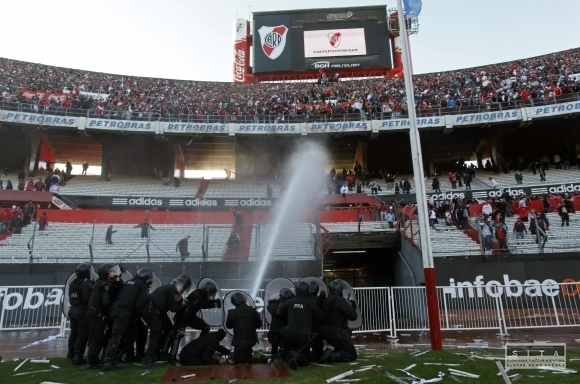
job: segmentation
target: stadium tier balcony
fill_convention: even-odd
[[[430,232],[432,249],[434,257],[481,257],[482,253],[481,246],[463,231],[458,229],[454,226],[446,226],[444,223],[435,224],[436,231],[431,228]],[[404,234],[409,239],[417,231],[418,225],[416,220],[413,220],[412,225],[406,227]],[[419,247],[421,247],[420,235],[417,233],[413,238],[414,243]]]
[[[212,179],[203,197],[212,198],[219,198],[238,197],[242,198],[249,197],[267,197],[266,190],[268,184],[272,187],[272,197],[280,197],[281,187],[275,179],[262,179],[258,181],[223,180],[217,179]]]
[[[478,179],[479,183],[485,186],[485,190],[492,187],[488,177],[492,177],[498,184],[498,188],[515,188],[523,186],[536,186],[540,187],[546,184],[571,183],[576,183],[580,181],[580,170],[576,167],[571,167],[571,169],[556,169],[552,166],[550,166],[549,170],[546,171],[546,181],[541,181],[538,171],[535,175],[528,169],[522,171],[523,181],[523,185],[518,185],[514,177],[515,171],[511,170],[508,174],[505,173],[495,174],[491,172],[483,170],[476,173],[476,179]]]
[[[351,103],[361,99],[367,103],[370,118],[380,112],[383,102],[390,105],[383,118],[405,117],[405,86],[402,78],[374,78],[315,85],[311,83],[259,83],[255,84],[190,81],[137,77],[84,71],[0,58],[0,87],[2,98],[0,108],[20,110],[22,104],[31,103],[26,112],[44,111],[48,109],[50,113],[118,119],[182,121],[205,121],[210,118],[228,121],[242,117],[242,121],[257,114],[264,120],[287,118],[300,110],[309,114],[309,120],[326,119],[313,105],[331,100]],[[519,102],[553,103],[558,98],[565,98],[580,91],[580,84],[569,76],[580,73],[580,48],[507,62],[444,72],[414,75],[414,87],[419,117],[446,114],[482,112],[487,110],[513,108]],[[60,98],[48,100],[42,92],[56,93]],[[301,109],[306,105],[312,109]]]
[[[255,227],[252,236],[252,242],[250,248],[250,261],[257,261],[262,259],[271,253],[270,260],[313,260],[314,256],[314,238],[315,228],[310,223],[285,225],[278,229],[269,225],[260,226],[259,241],[255,234]]]

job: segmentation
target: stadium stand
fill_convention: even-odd
[[[349,103],[364,97],[369,108],[368,117],[381,119],[396,118],[406,115],[405,92],[403,78],[366,79],[312,87],[311,83],[269,83],[247,84],[170,80],[106,74],[56,67],[2,58],[0,62],[0,87],[2,91],[2,108],[35,112],[134,120],[199,121],[280,121],[284,119],[328,119],[327,110],[317,108],[314,104],[327,101],[326,88],[331,90],[330,99]],[[484,110],[514,107],[516,102],[550,103],[554,98],[568,98],[572,93],[580,91],[580,84],[568,75],[580,73],[580,49],[576,48],[541,56],[472,68],[414,76],[414,92],[419,116],[476,112]],[[34,94],[35,90],[64,94],[61,98],[41,101]],[[331,112],[337,119],[348,118],[349,109],[340,110],[337,105]],[[352,118],[359,118],[359,113],[352,113]]]

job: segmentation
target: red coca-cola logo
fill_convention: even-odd
[[[234,50],[234,77],[235,81],[242,82],[243,82],[245,77],[244,73],[245,63],[245,55],[246,57],[244,50],[238,49],[239,50]]]

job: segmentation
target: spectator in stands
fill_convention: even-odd
[[[540,176],[540,181],[546,181],[546,174],[544,168],[544,166],[545,165],[541,164],[538,171]]]
[[[6,186],[6,190],[13,190],[13,186],[11,180],[7,180]]]
[[[527,235],[527,230],[523,221],[519,216],[513,226],[513,232],[516,236],[516,240],[522,239],[523,241],[525,232]],[[519,240],[518,242],[518,246],[520,244]]]
[[[6,229],[8,228],[11,220],[12,215],[10,210],[9,208],[5,208],[5,209],[0,215],[0,225],[1,225]]]
[[[484,242],[484,251],[491,251],[492,249],[492,230],[488,221],[486,220],[485,219],[481,225],[481,229]]]
[[[71,163],[69,162],[71,161],[67,161],[65,166],[66,174],[67,179],[70,179],[72,171],[73,168]]]
[[[58,195],[59,191],[59,187],[58,184],[52,184],[50,187],[50,192],[54,194],[54,195]]]
[[[389,210],[386,215],[386,220],[389,226],[389,228],[394,228],[395,215],[393,210]]]
[[[520,170],[518,169],[515,173],[514,175],[516,183],[519,185],[523,184],[523,175],[522,175]]]
[[[438,176],[433,177],[432,186],[433,191],[439,193],[441,192],[440,185],[440,181]]]
[[[541,158],[540,161],[540,168],[542,165],[545,170],[549,170],[549,166],[550,162],[549,163],[549,158],[548,156],[544,154]]]
[[[44,211],[42,215],[38,220],[38,226],[39,224],[38,230],[40,231],[44,231],[46,230],[46,226],[48,226],[48,222],[47,213],[45,212]]]
[[[134,228],[141,228],[141,238],[148,238],[149,236],[149,230],[156,230],[149,222],[146,218],[145,220],[144,218],[143,223],[134,226]]]
[[[24,179],[19,179],[18,184],[18,190],[23,191],[25,190],[25,183]]]
[[[30,201],[24,206],[23,213],[23,226],[26,226],[30,224],[33,219],[35,215],[36,208],[35,204],[33,204],[32,200],[28,200]]]
[[[87,175],[87,171],[89,167],[89,165],[87,161],[83,161],[85,162],[82,165],[82,170],[81,175]]]
[[[365,222],[364,221],[364,213],[366,210],[366,208],[361,204],[363,203],[358,203],[356,208],[357,212],[357,219],[359,223]]]
[[[429,222],[431,229],[437,231],[437,229],[435,226],[435,225],[437,222],[437,215],[434,209],[433,210],[433,206],[431,206],[429,210]]]
[[[496,222],[496,230],[495,235],[498,242],[499,247],[500,251],[498,251],[502,254],[507,253],[509,253],[509,249],[507,243],[507,228],[504,223],[500,222]]]
[[[491,215],[493,211],[493,209],[491,205],[491,201],[489,200],[485,202],[485,203],[482,207],[482,212],[486,217]]]
[[[4,189],[2,180],[0,178],[0,190]]]
[[[411,189],[411,185],[408,179],[409,178],[405,178],[403,182],[402,183],[402,188],[404,192],[404,193],[409,194],[412,188]]]
[[[372,179],[369,184],[369,186],[371,190],[371,195],[377,195],[378,193],[378,186],[377,182],[373,179]]]
[[[555,166],[555,169],[561,169],[561,158],[558,153],[554,153],[553,158],[553,162]]]
[[[564,203],[560,203],[558,206],[558,214],[560,215],[562,222],[562,226],[561,224],[562,228],[564,225],[569,226],[569,214],[565,204]]]
[[[33,191],[34,186],[34,182],[32,178],[30,178],[26,185],[26,191]]]
[[[234,228],[234,232],[239,234],[240,232],[241,234],[242,227],[244,223],[244,218],[240,211],[233,211],[233,215],[235,220]]]
[[[348,188],[346,184],[343,184],[340,190],[341,195],[342,193],[343,198],[346,198],[348,192]]]
[[[176,188],[180,187],[181,183],[181,182],[178,177],[174,177],[173,182],[174,187],[176,187]]]
[[[457,187],[457,182],[455,174],[453,172],[449,172],[449,180],[451,184],[453,189],[456,189]]]
[[[176,252],[178,252],[179,251],[181,258],[182,261],[185,261],[186,258],[190,256],[190,254],[188,250],[188,244],[189,238],[192,236],[187,235],[178,242],[176,246]]]
[[[266,193],[266,194],[268,198],[272,198],[273,190],[269,184],[267,184]]]
[[[34,190],[37,191],[43,191],[45,190],[45,186],[42,180],[43,179],[37,179],[39,180],[35,183]]]
[[[228,239],[227,244],[227,245],[230,257],[233,253],[236,257],[239,249],[240,239],[238,235],[235,231],[233,231]]]
[[[25,173],[23,169],[21,169],[21,170],[18,174],[18,178],[19,182],[20,180],[24,181],[25,177]]]
[[[489,177],[489,180],[493,189],[497,189],[498,188],[498,184],[497,181],[496,181],[491,177]]]
[[[112,239],[112,234],[117,232],[117,230],[113,230],[113,225],[109,225],[107,229],[106,234],[105,240],[107,245],[111,245],[113,244]]]

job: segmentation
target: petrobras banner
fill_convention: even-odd
[[[153,132],[155,132],[155,123],[150,121],[141,121],[119,120],[109,120],[103,119],[89,118],[86,122],[85,128],[88,129],[106,130],[121,131]]]
[[[446,115],[445,117],[447,125],[458,126],[470,125],[489,124],[506,122],[511,121],[522,120],[521,110],[509,110],[507,111],[493,111],[480,113],[456,115]]]
[[[540,105],[533,107],[528,107],[527,110],[528,117],[531,119],[536,118],[544,118],[561,115],[567,115],[573,113],[580,113],[580,100],[575,102],[571,102],[559,104],[542,106]]]
[[[346,121],[342,122],[338,121],[331,121],[315,123],[307,123],[307,133],[317,133],[340,132],[359,132],[370,131],[373,129],[371,128],[372,120],[366,121]]]
[[[398,130],[396,129],[406,130],[410,128],[410,119],[406,118],[404,119],[398,119],[384,120],[378,121],[379,125],[379,130]],[[445,121],[443,117],[422,117],[416,119],[417,128],[436,127],[441,127],[445,126]]]
[[[163,132],[172,133],[228,133],[228,125],[221,123],[162,123]]]
[[[79,118],[75,117],[65,116],[47,115],[31,113],[4,111],[0,111],[0,121],[15,123],[21,123],[48,126],[57,126],[77,128],[79,123]]]
[[[277,123],[265,124],[257,123],[255,124],[234,124],[233,132],[241,134],[301,134],[301,124],[297,123]]]

